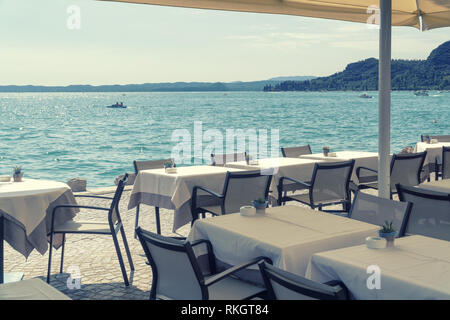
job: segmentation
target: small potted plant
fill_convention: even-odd
[[[21,182],[22,180],[23,175],[22,168],[20,166],[16,166],[14,167],[13,176],[14,182]]]
[[[424,142],[428,144],[431,142],[431,138],[430,135],[425,135],[424,138]]]
[[[256,213],[265,213],[265,208],[267,207],[268,203],[268,201],[264,198],[259,198],[253,201],[253,206],[255,207],[256,211]]]
[[[174,161],[165,161],[164,164],[164,166],[166,173],[174,173],[176,172],[176,168],[173,162]]]
[[[325,157],[327,157],[330,151],[330,147],[328,146],[324,146],[323,149],[323,153]]]
[[[379,231],[379,236],[386,239],[387,243],[387,247],[390,247],[394,245],[394,241],[396,234],[396,232],[392,226],[392,223],[394,222],[385,221],[385,223]]]

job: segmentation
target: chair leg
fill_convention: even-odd
[[[125,285],[125,286],[129,286],[129,283],[128,278],[124,264],[124,262],[120,251],[120,247],[118,241],[117,236],[114,232],[112,235],[115,247],[119,262],[120,266],[122,272]]]
[[[155,207],[155,213],[156,223],[157,233],[160,234],[161,234],[160,217],[159,207]]]
[[[60,273],[63,273],[63,262],[64,256],[65,242],[65,238],[66,234],[64,232],[63,234],[62,245],[61,258],[60,269]]]
[[[134,266],[131,255],[128,244],[126,237],[126,235],[123,226],[120,229],[122,238],[124,243],[124,247],[126,252],[130,267],[131,270],[134,270]]]
[[[53,244],[53,233],[51,233],[50,236],[50,240],[49,257],[48,266],[47,279],[47,283],[51,282],[50,281],[51,265],[52,251],[53,247],[52,242]]]
[[[136,230],[139,224],[139,215],[140,205],[139,203],[136,207],[136,212],[135,225],[135,229]],[[136,231],[134,231],[134,238],[137,239],[137,235]]]

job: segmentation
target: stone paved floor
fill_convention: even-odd
[[[66,294],[73,299],[82,300],[101,299],[134,300],[148,299],[152,276],[151,268],[145,263],[146,259],[142,248],[138,240],[134,238],[134,229],[135,209],[127,210],[131,190],[124,191],[120,205],[120,211],[135,268],[135,272],[131,273],[120,236],[119,240],[126,268],[130,278],[130,287],[125,287],[111,236],[95,235],[66,235],[66,242],[63,273],[59,273],[60,250],[53,250],[51,285]],[[24,279],[39,277],[45,281],[47,272],[48,258],[48,253],[41,255],[34,250],[27,260],[20,254],[14,250],[5,241],[5,272],[11,271],[24,272]],[[187,236],[190,229],[189,224],[178,230],[176,235],[172,233],[173,212],[170,210],[160,209],[162,233],[169,236]],[[155,231],[154,207],[142,205],[140,213],[140,226],[147,230]],[[69,272],[74,268],[78,268],[81,276],[81,289],[70,289],[67,284],[69,277]],[[74,220],[96,220],[106,218],[106,214],[100,211],[81,211]],[[79,204],[102,206],[101,200],[86,198],[78,198]],[[294,205],[299,203],[289,202]]]

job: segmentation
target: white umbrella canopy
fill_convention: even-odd
[[[379,0],[101,0],[108,1],[123,2],[169,6],[232,11],[266,13],[292,15],[339,20],[366,23],[373,12],[367,8],[379,7]],[[420,29],[421,24],[420,19],[422,19],[423,30],[428,30],[440,27],[450,26],[450,0],[394,0],[392,4],[392,26],[411,26]]]
[[[107,1],[122,2],[193,8],[262,13],[293,15],[365,23],[380,24],[379,55],[379,125],[378,148],[379,155],[378,176],[378,185],[379,197],[390,198],[390,163],[389,159],[390,149],[391,61],[391,32],[392,26],[411,26],[423,31],[441,27],[450,27],[450,0],[100,0]]]

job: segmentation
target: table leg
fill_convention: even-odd
[[[4,217],[0,215],[0,284],[14,282],[22,280],[24,274],[21,272],[4,273]]]

